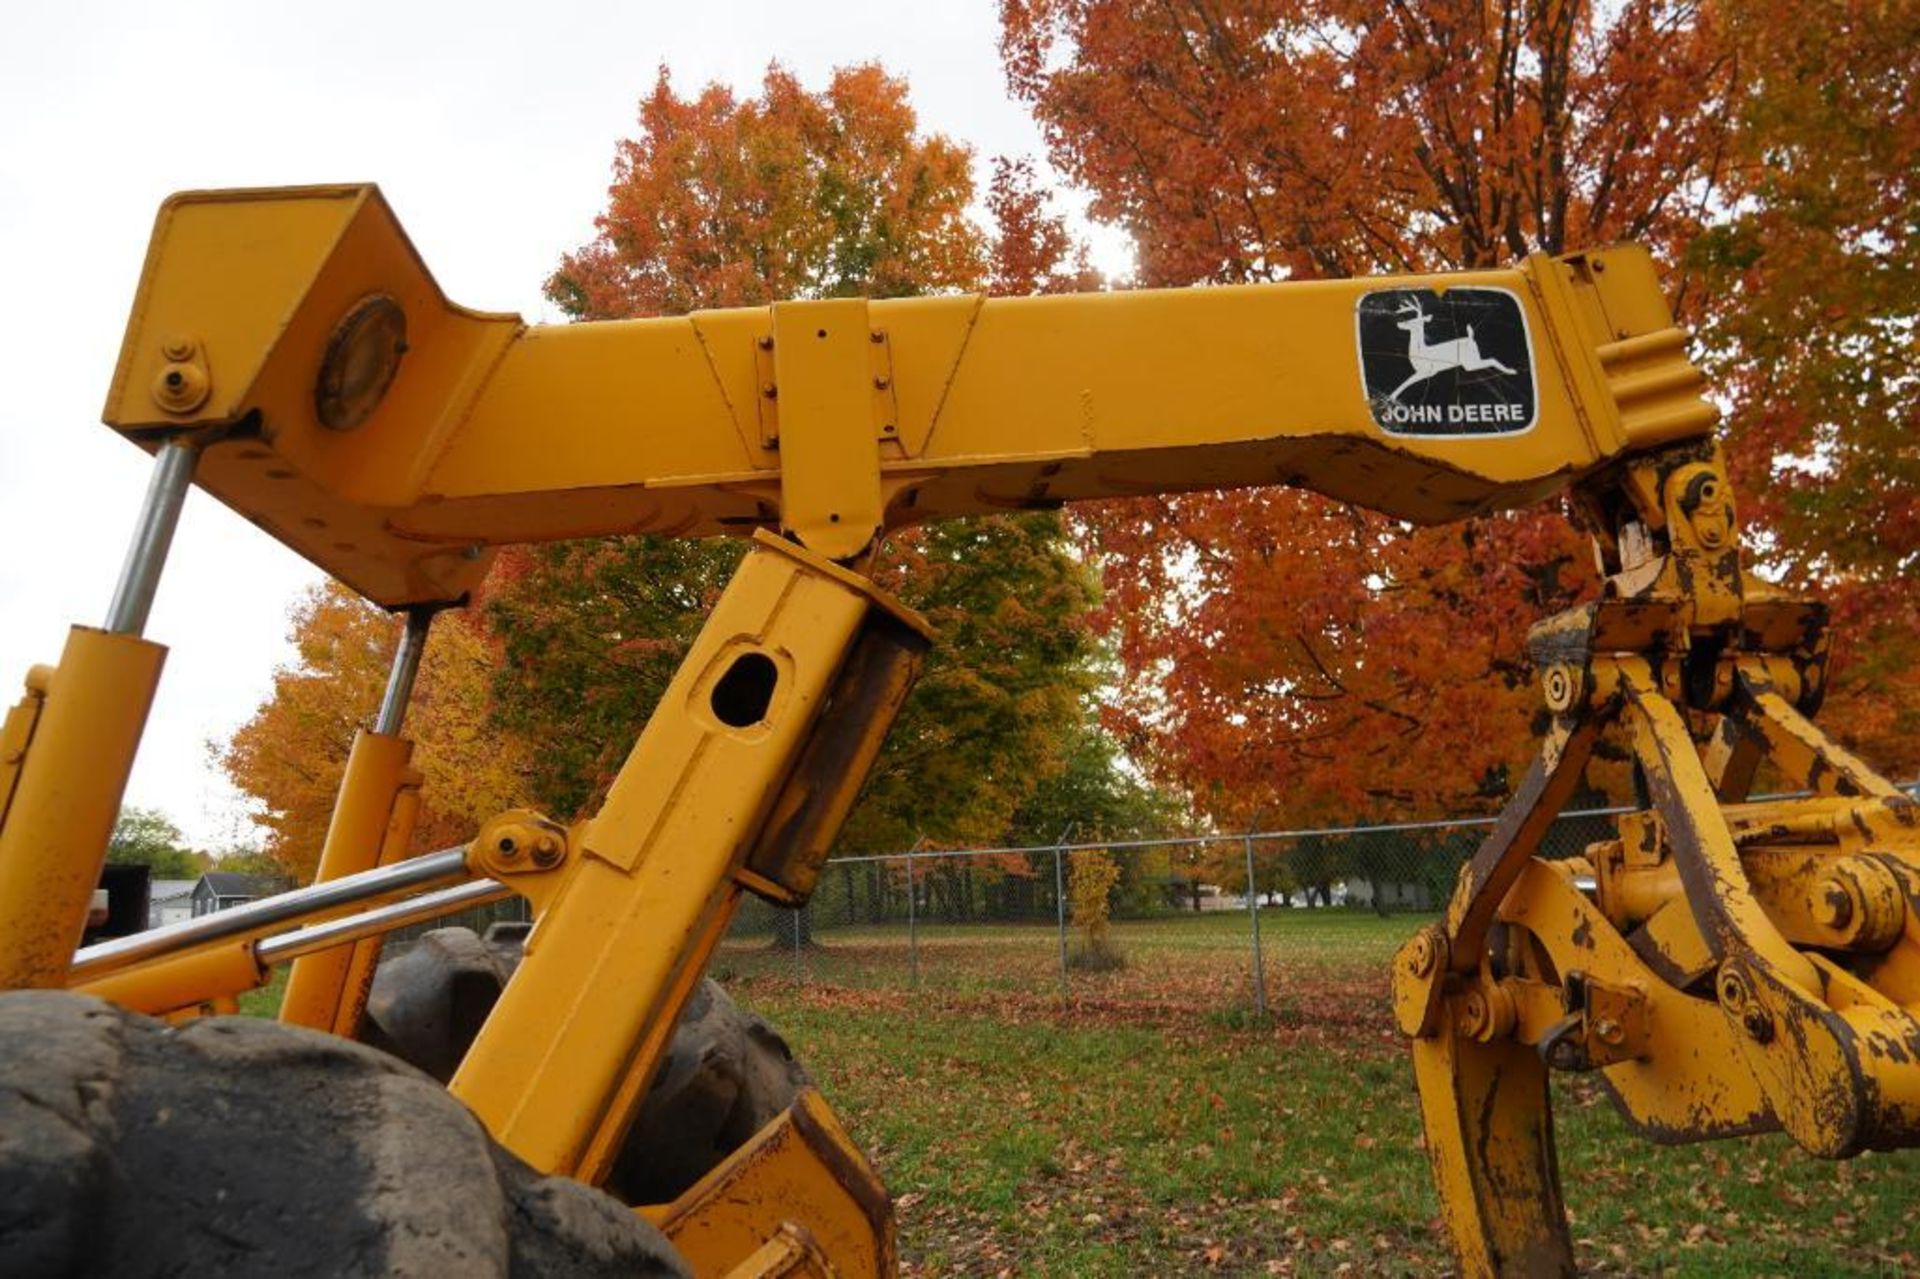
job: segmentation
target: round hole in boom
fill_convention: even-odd
[[[747,652],[736,659],[714,686],[710,700],[715,717],[730,727],[743,728],[759,723],[765,718],[777,684],[778,669],[773,661],[763,653]]]

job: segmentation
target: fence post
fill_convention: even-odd
[[[1063,851],[1057,846],[1053,851],[1056,891],[1056,904],[1058,951],[1058,965],[1063,996],[1068,993],[1068,966],[1064,884]]]
[[[906,855],[907,868],[908,926],[909,930],[910,976],[912,989],[918,990],[920,983],[920,969],[917,945],[917,913],[914,865],[914,851],[910,848]]]
[[[1256,1016],[1264,1018],[1267,1012],[1267,1005],[1259,912],[1259,897],[1254,858],[1254,834],[1250,830],[1244,838],[1247,879],[1247,897],[1251,926],[1251,943],[1254,1005]]]
[[[1054,867],[1055,873],[1058,958],[1062,999],[1070,998],[1070,992],[1064,862],[1064,846],[1074,833],[1075,823],[1070,822],[1057,839],[1054,851]]]

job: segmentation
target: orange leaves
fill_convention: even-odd
[[[1726,120],[1716,101],[1731,72],[1709,21],[1692,0],[1632,0],[1598,14],[1591,5],[1453,0],[1386,6],[1354,0],[1257,0],[1149,5],[1129,0],[1013,0],[1003,5],[1002,47],[1010,81],[1047,129],[1056,165],[1095,192],[1094,213],[1134,231],[1147,283],[1176,284],[1492,264],[1526,252],[1637,236],[1677,245],[1715,179]]]
[[[1667,263],[1682,318],[1701,319],[1743,398],[1729,452],[1757,524],[1787,534],[1766,553],[1813,576],[1872,575],[1851,594],[1899,663],[1869,660],[1835,680],[1864,737],[1894,745],[1914,738],[1915,660],[1896,633],[1916,607],[1905,584],[1920,546],[1920,463],[1911,334],[1920,303],[1912,211],[1920,132],[1908,110],[1920,47],[1920,7],[1645,0],[1611,4],[1468,0],[1386,5],[1357,0],[1005,0],[1001,49],[1011,85],[1041,120],[1054,166],[1094,192],[1092,212],[1134,234],[1144,284],[1180,285],[1482,266],[1624,238],[1646,240]],[[1573,601],[1590,582],[1587,550],[1554,512],[1474,522],[1462,531],[1414,531],[1297,493],[1110,503],[1083,522],[1107,566],[1108,610],[1126,674],[1110,720],[1216,817],[1238,825],[1255,813],[1296,824],[1472,810],[1496,799],[1527,754],[1535,698],[1520,645],[1527,623]]]
[[[529,802],[530,748],[525,740],[496,723],[493,684],[498,662],[496,643],[469,613],[443,615],[436,623],[424,657],[407,728],[418,744],[413,762],[423,775],[423,802],[415,847],[441,847],[468,840],[479,823],[505,809]]]
[[[942,135],[921,136],[904,83],[872,64],[841,68],[823,92],[810,92],[778,64],[768,70],[758,97],[742,101],[718,83],[687,99],[675,93],[665,67],[640,107],[639,133],[618,145],[607,207],[593,241],[568,257],[548,283],[548,296],[576,319],[624,318],[716,307],[762,304],[792,296],[898,295],[977,286],[984,275],[984,236],[964,214],[973,196],[970,150]]]
[[[1920,457],[1911,446],[1919,420],[1912,329],[1920,310],[1920,117],[1910,108],[1920,74],[1920,6],[1907,2],[1869,6],[1825,0],[1786,0],[1776,4],[1725,4],[1726,44],[1742,69],[1742,83],[1728,110],[1740,123],[1729,158],[1730,214],[1689,252],[1713,292],[1706,334],[1714,372],[1734,393],[1731,463],[1745,499],[1742,517],[1760,517],[1782,536],[1772,555],[1794,575],[1821,578],[1859,575],[1889,592],[1888,616],[1907,607],[1905,582],[1920,551]]]
[[[996,231],[993,243],[990,291],[1004,296],[1085,291],[1099,287],[1100,279],[1088,263],[1084,247],[1074,239],[1062,216],[1052,210],[1047,191],[1040,185],[1032,161],[996,158],[987,203]]]
[[[302,883],[312,877],[355,731],[371,725],[397,641],[397,621],[331,582],[313,591],[294,611],[292,636],[300,662],[276,672],[273,694],[233,736],[219,760],[234,785],[261,804],[255,820],[266,832],[266,853]],[[449,614],[436,619],[423,660],[405,730],[418,744],[412,761],[425,777],[415,848],[465,841],[479,820],[524,801],[525,747],[490,728],[492,659],[486,639],[466,617]]]
[[[1116,635],[1125,671],[1109,717],[1160,775],[1179,782],[1218,820],[1231,826],[1345,824],[1363,816],[1404,816],[1485,809],[1528,758],[1537,698],[1525,670],[1522,641],[1531,620],[1571,602],[1590,581],[1583,544],[1555,511],[1503,517],[1449,529],[1413,531],[1294,491],[1268,491],[1103,505],[1087,516],[1082,531],[1110,568],[1106,621]]]
[[[272,697],[232,737],[219,761],[236,787],[260,802],[264,811],[254,819],[267,833],[266,851],[299,881],[311,879],[355,729],[370,721],[377,707],[396,640],[394,623],[342,587],[331,583],[310,593],[294,610],[291,634],[300,663],[275,672]]]

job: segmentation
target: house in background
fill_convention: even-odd
[[[1397,911],[1431,911],[1444,904],[1444,899],[1431,884],[1393,880],[1374,881],[1356,876],[1345,881],[1344,903],[1348,905],[1371,908],[1381,914]]]
[[[193,915],[193,896],[198,880],[155,879],[151,881],[148,908],[148,928],[155,928],[178,922]]]
[[[254,876],[233,872],[210,871],[203,874],[191,890],[191,915],[195,917],[214,913],[251,902],[271,893],[272,889]]]

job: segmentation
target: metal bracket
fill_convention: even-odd
[[[1650,1032],[1646,994],[1633,987],[1612,985],[1578,970],[1565,973],[1563,987],[1567,1016],[1553,1026],[1539,1041],[1538,1052],[1550,1068],[1566,1071],[1586,1071],[1644,1057],[1649,1049]]]
[[[886,330],[876,328],[869,331],[870,360],[875,438],[881,441],[898,439],[899,410],[895,389],[890,336]],[[756,339],[754,349],[756,380],[760,390],[757,409],[761,446],[776,451],[780,444],[779,385],[776,372],[774,337],[769,333]]]
[[[879,440],[898,433],[886,336],[871,326],[869,303],[863,298],[775,303],[770,309],[772,332],[756,342],[756,366],[771,366],[771,376],[761,376],[761,439],[780,453],[781,528],[815,553],[839,562],[853,561],[870,550],[882,531],[883,513]]]

